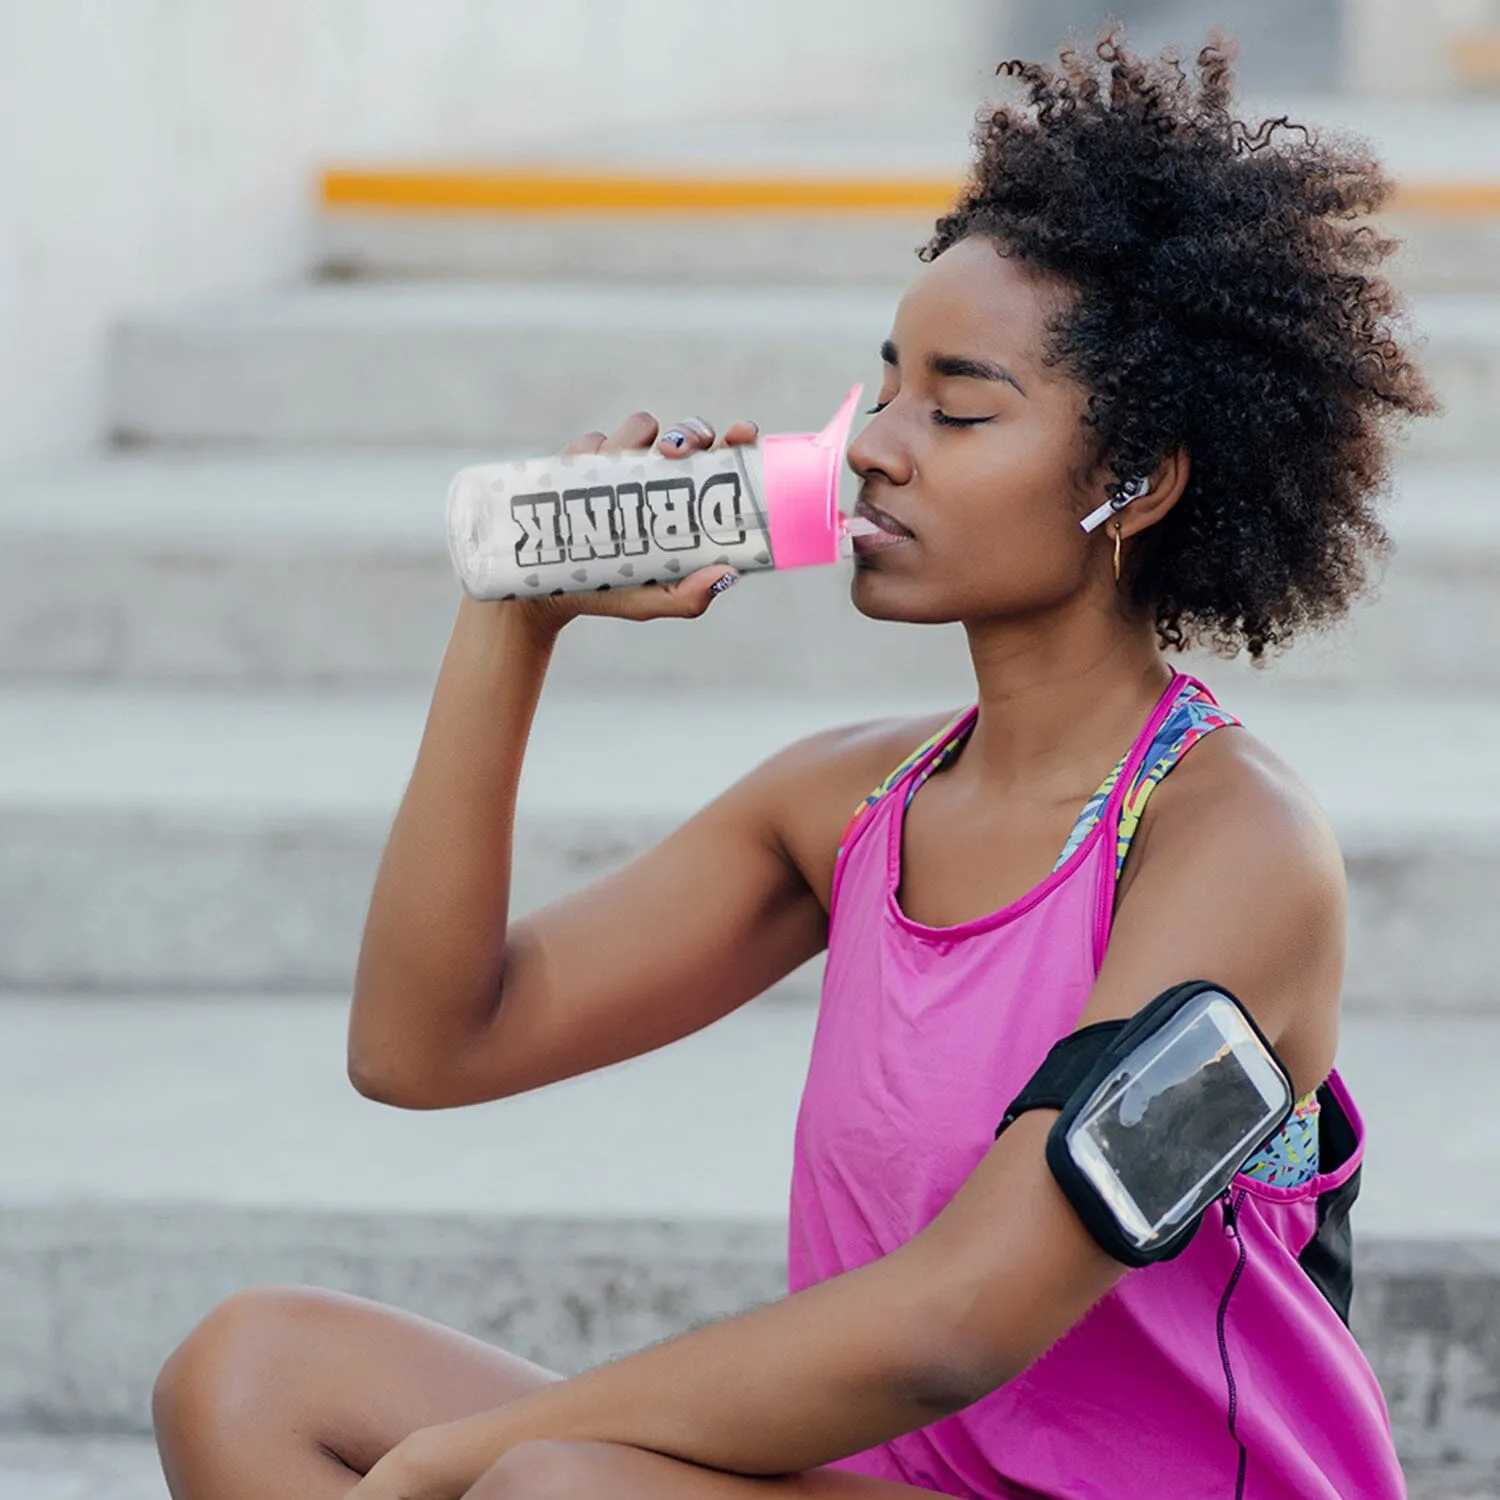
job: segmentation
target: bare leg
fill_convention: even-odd
[[[169,1358],[157,1381],[152,1410],[164,1470],[173,1500],[340,1500],[385,1453],[413,1430],[492,1408],[562,1377],[541,1367],[425,1319],[353,1297],[303,1288],[262,1288],[237,1295],[211,1312]]]
[[[930,1490],[820,1467],[785,1476],[761,1477],[725,1473],[638,1448],[602,1442],[540,1440],[524,1443],[509,1452],[468,1493],[466,1500],[664,1500],[812,1500],[911,1500],[932,1494]]]

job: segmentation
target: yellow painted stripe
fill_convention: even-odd
[[[537,214],[704,215],[765,214],[812,215],[940,214],[953,203],[961,187],[961,179],[939,176],[831,177],[720,174],[687,175],[529,169],[429,169],[389,170],[332,169],[322,174],[322,204],[332,210],[416,214]],[[1391,206],[1396,213],[1451,218],[1500,217],[1500,182],[1412,181],[1399,186]]]
[[[1394,212],[1422,216],[1461,218],[1500,216],[1500,182],[1482,183],[1409,182],[1399,185],[1391,206]]]
[[[1500,32],[1470,34],[1462,37],[1451,46],[1451,54],[1456,71],[1468,83],[1479,85],[1492,85],[1500,81]]]
[[[323,174],[322,201],[329,208],[395,212],[695,214],[814,213],[939,213],[954,200],[959,180],[929,177],[818,177],[755,175],[692,175],[530,170],[453,170],[367,171],[340,169]]]

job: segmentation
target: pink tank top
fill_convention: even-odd
[[[1289,1187],[1241,1173],[1180,1258],[1127,1274],[1074,1328],[1021,1375],[955,1415],[838,1462],[834,1467],[976,1500],[1352,1500],[1396,1500],[1406,1494],[1380,1388],[1346,1325],[1351,1285],[1348,1209],[1357,1191],[1365,1128],[1336,1071],[1317,1092],[1318,1174]],[[846,836],[833,877],[827,969],[809,1069],[797,1122],[790,1207],[789,1291],[795,1291],[893,1252],[938,1214],[992,1145],[1000,1116],[1053,1044],[1076,1027],[1109,941],[1119,855],[1137,820],[1146,751],[1181,698],[1213,699],[1199,680],[1177,672],[1127,754],[1097,822],[1043,883],[1001,910],[958,926],[937,929],[909,920],[897,903],[906,791],[975,719],[972,708],[910,759],[868,802]]]

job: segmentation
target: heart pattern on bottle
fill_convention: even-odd
[[[739,486],[749,478],[741,464],[731,477],[725,455],[708,451],[671,461],[671,473],[685,475],[699,488],[661,501],[641,491],[663,463],[636,453],[626,466],[610,455],[580,455],[499,466],[470,508],[457,513],[475,535],[464,534],[476,559],[473,581],[493,599],[673,584],[702,566],[744,571],[776,567],[755,485],[746,504],[739,489],[732,504],[720,497],[706,511],[700,503],[706,480],[733,477]],[[607,519],[596,494],[576,516],[564,494],[572,485],[592,490],[615,485]]]

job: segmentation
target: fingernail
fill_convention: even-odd
[[[662,440],[674,448],[682,448],[686,442],[686,438],[683,432],[677,429],[673,429],[664,435]]]
[[[709,592],[710,597],[714,597],[726,591],[739,581],[739,574],[731,573],[723,576],[710,587]]]

